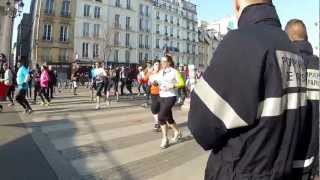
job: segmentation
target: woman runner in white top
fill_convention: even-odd
[[[172,114],[172,108],[175,104],[177,95],[177,88],[184,86],[183,78],[180,77],[180,73],[172,67],[174,63],[171,56],[168,55],[160,59],[162,68],[160,72],[157,80],[160,90],[160,109],[158,115],[158,120],[161,127],[162,135],[162,139],[160,147],[161,149],[167,148],[169,144],[169,140],[167,136],[167,123],[175,133],[172,139],[173,142],[177,142],[182,136],[181,131],[177,127]]]

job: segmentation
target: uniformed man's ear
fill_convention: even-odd
[[[235,14],[237,18],[238,19],[239,19],[241,14],[240,13],[240,4],[239,0],[234,0],[234,8]]]

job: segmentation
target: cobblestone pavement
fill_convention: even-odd
[[[153,118],[149,109],[141,106],[144,102],[144,97],[138,97],[134,99],[127,97],[122,97],[119,102],[113,101],[110,106],[103,104],[102,109],[98,111],[94,109],[96,104],[91,103],[90,93],[86,90],[82,89],[79,96],[74,96],[69,92],[65,91],[63,97],[59,97],[55,98],[49,107],[43,107],[39,105],[33,105],[35,112],[29,116],[19,114],[29,129],[33,138],[57,175],[61,179],[70,180],[74,179],[95,180],[142,180],[146,179],[159,180],[199,180],[203,179],[204,170],[208,154],[201,149],[192,138],[186,124],[187,118],[187,112],[175,107],[174,116],[184,135],[182,142],[175,144],[171,144],[168,149],[162,150],[159,148],[161,135],[159,132],[153,132]]]

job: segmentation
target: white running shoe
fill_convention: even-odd
[[[182,135],[181,131],[179,131],[179,132],[174,134],[174,136],[171,140],[175,143],[179,142],[180,139],[181,141]]]
[[[161,144],[160,147],[161,149],[165,149],[168,148],[169,144],[169,142],[168,138],[162,138]]]
[[[96,110],[99,110],[100,108],[100,106],[98,104],[96,107]]]

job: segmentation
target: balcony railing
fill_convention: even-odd
[[[70,17],[71,15],[71,13],[66,11],[63,11],[59,14],[63,17]]]
[[[54,12],[53,9],[46,9],[45,8],[44,13],[49,16],[54,16]]]
[[[121,24],[119,23],[114,23],[114,28],[117,29],[121,29]]]
[[[59,56],[59,59],[57,59],[61,62],[67,62],[69,58],[68,56]]]

